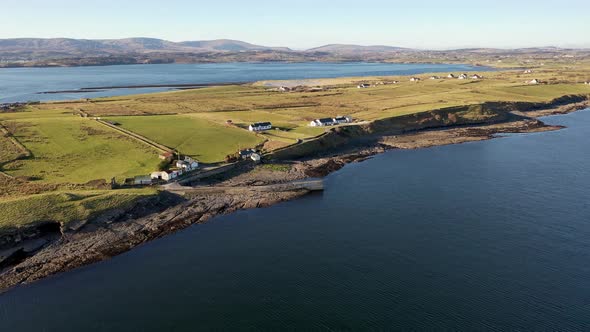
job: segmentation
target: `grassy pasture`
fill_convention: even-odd
[[[202,162],[215,162],[222,161],[228,154],[236,152],[240,148],[254,147],[264,141],[263,137],[245,130],[215,123],[198,117],[179,115],[165,115],[163,116],[143,116],[121,117],[112,117],[108,119],[116,121],[124,128],[132,131],[172,148],[176,149],[182,154],[190,155]]]
[[[122,178],[147,173],[154,170],[158,163],[157,152],[92,120],[79,118],[62,111],[48,112],[35,110],[30,112],[7,114],[0,115],[0,121],[16,128],[14,137],[33,153],[33,157],[5,163],[3,169],[8,175],[33,178],[45,182],[55,182],[82,183],[97,179]]]

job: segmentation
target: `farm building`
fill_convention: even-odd
[[[438,76],[431,76],[430,79],[433,80],[437,80],[441,78]]]
[[[540,81],[538,79],[534,79],[530,81],[529,80],[528,84],[534,84],[532,85],[540,84]]]
[[[162,180],[167,181],[171,180],[170,173],[169,173],[166,171],[161,171],[157,172],[152,172],[150,176],[152,178],[150,179],[158,180]]]
[[[477,74],[475,74],[471,76],[471,79],[478,80],[483,78],[483,77]]]
[[[132,182],[136,185],[148,185],[152,184],[152,180],[151,176],[138,176],[134,178],[134,182]]]
[[[260,162],[261,160],[261,156],[257,153],[252,153],[250,157],[254,162]]]
[[[171,152],[166,152],[161,154],[160,153],[159,158],[162,160],[172,160],[172,159],[174,156],[175,155]]]
[[[447,78],[453,79],[457,77],[455,75],[451,73],[451,74],[448,75]]]
[[[251,158],[252,156],[253,155],[257,153],[258,152],[254,149],[245,149],[239,151],[240,158],[245,159]]]
[[[272,129],[272,124],[269,122],[260,122],[258,123],[254,123],[249,126],[249,130],[255,132],[263,131]]]
[[[413,77],[409,80],[412,82],[416,82],[421,81],[421,79],[417,77]]]
[[[468,78],[468,75],[464,73],[462,74],[458,77],[458,79],[462,79],[463,80]]]
[[[291,91],[291,88],[284,86],[280,86],[278,89],[278,91],[283,92],[287,92]]]
[[[309,126],[316,127],[331,126],[336,124],[333,118],[323,118],[321,119],[317,119],[311,122]]]
[[[178,160],[176,163],[176,167],[183,170],[187,171],[191,171],[197,169],[199,166],[198,162],[189,157],[185,157],[184,160]]]
[[[360,84],[356,87],[360,89],[365,88],[369,88],[370,86],[370,84],[364,83]]]
[[[583,83],[586,85],[590,85],[590,81],[587,81]]]
[[[351,123],[352,122],[352,118],[349,116],[338,116],[334,118],[333,121],[334,122],[337,124]]]

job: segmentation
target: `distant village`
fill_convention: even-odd
[[[1,103],[0,106],[0,112],[13,112],[22,110],[25,106],[30,105],[38,104],[41,102],[16,102],[12,103]]]

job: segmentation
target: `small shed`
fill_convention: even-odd
[[[166,160],[171,161],[174,156],[175,155],[171,152],[165,152],[161,154],[160,153],[159,158],[162,160]]]
[[[152,177],[150,176],[137,176],[136,178],[135,176],[133,183],[136,185],[151,185],[152,183]]]

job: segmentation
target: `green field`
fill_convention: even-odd
[[[73,222],[87,219],[98,215],[102,212],[115,208],[121,208],[130,205],[140,198],[155,195],[155,190],[120,190],[118,191],[85,191],[50,193],[17,198],[0,200],[0,232],[10,229],[16,229],[33,225],[39,222],[48,221],[57,222],[65,226]]]
[[[149,173],[155,169],[158,163],[157,151],[139,143],[100,124],[95,121],[78,117],[58,111],[44,111],[34,110],[29,112],[5,114],[0,114],[0,119],[6,126],[15,128],[14,137],[32,153],[32,157],[10,162],[3,165],[4,172],[12,176],[32,178],[38,181],[51,182],[84,183],[92,180],[101,179],[109,180],[113,177],[120,179],[130,176]]]
[[[241,148],[252,148],[264,141],[262,137],[241,129],[219,124],[196,117],[181,115],[167,115],[165,116],[148,116],[114,117],[107,118],[119,123],[124,128],[130,130],[150,139],[174,149],[185,155],[189,155],[205,163],[222,161],[229,154],[237,152]]]

